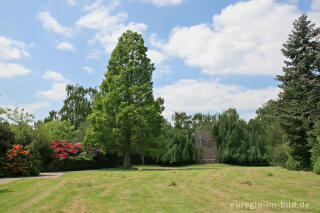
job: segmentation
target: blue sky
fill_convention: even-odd
[[[280,51],[290,32],[294,20],[303,13],[307,13],[312,20],[320,27],[320,0],[250,0],[246,1],[222,0],[47,0],[20,1],[16,0],[1,0],[0,8],[0,107],[22,107],[35,114],[37,119],[45,118],[50,110],[57,110],[61,108],[65,94],[64,88],[66,84],[78,84],[88,87],[99,86],[104,76],[110,54],[122,32],[129,29],[142,33],[149,56],[156,66],[153,78],[155,95],[165,98],[165,117],[169,118],[174,111],[213,113],[220,112],[230,107],[235,107],[244,119],[252,118],[256,109],[271,98],[276,98],[279,91],[274,76],[282,73],[283,59]]]

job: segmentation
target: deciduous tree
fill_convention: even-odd
[[[86,141],[98,144],[107,152],[120,152],[123,156],[123,164],[125,168],[131,168],[131,155],[132,147],[142,143],[146,146],[149,140],[143,140],[146,135],[140,133],[155,134],[163,119],[160,113],[164,110],[163,103],[163,99],[159,98],[155,100],[153,94],[152,72],[155,70],[154,65],[147,56],[147,49],[144,45],[143,37],[137,33],[128,30],[120,36],[118,43],[112,53],[107,68],[105,78],[100,86],[100,90],[94,100],[92,114],[88,117],[91,125],[87,132]]]

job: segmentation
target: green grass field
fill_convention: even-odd
[[[320,176],[310,172],[292,171],[274,167],[247,167],[216,164],[214,165],[196,165],[173,168],[154,166],[138,166],[139,170],[129,170],[113,169],[69,172],[57,178],[23,179],[0,185],[0,212],[8,213],[15,212],[113,212],[207,212],[320,212]],[[283,206],[293,201],[298,205],[306,204],[304,208],[281,208],[281,201]]]

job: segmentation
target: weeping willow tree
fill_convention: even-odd
[[[194,143],[194,132],[192,124],[192,117],[183,112],[179,113],[175,112],[173,116],[174,126],[166,129],[168,130],[165,132],[166,144],[167,144],[166,151],[162,158],[162,161],[173,164],[176,163],[183,163],[192,162],[196,159],[196,155]]]
[[[259,121],[255,120],[250,120],[248,124],[244,120],[240,119],[239,115],[236,110],[231,108],[225,111],[217,116],[217,120],[213,127],[212,134],[215,139],[218,143],[218,156],[219,162],[242,164],[267,163],[268,158],[265,141],[263,140],[264,132],[263,127]]]

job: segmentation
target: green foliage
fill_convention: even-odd
[[[265,164],[269,161],[268,151],[266,143],[266,131],[264,123],[261,118],[252,119],[247,123],[240,118],[236,110],[231,108],[218,115],[216,121],[213,126],[212,133],[218,144],[218,156],[219,162],[231,163],[240,164]]]
[[[247,181],[241,182],[241,184],[245,184],[251,186],[252,184],[252,182],[248,180]]]
[[[161,161],[165,163],[175,164],[188,163],[193,162],[196,158],[196,152],[194,142],[194,130],[198,127],[192,124],[197,124],[193,118],[184,112],[181,113],[175,112],[172,117],[174,124],[173,128],[169,123],[163,129],[163,134],[162,138],[163,140],[163,144],[166,144],[165,151],[161,157]]]
[[[318,174],[320,174],[320,121],[318,121],[315,125],[314,129],[313,130],[309,132],[308,142],[311,148],[310,150],[311,154],[311,161],[313,169],[313,171],[317,173]]]
[[[20,126],[28,125],[30,123],[34,121],[34,115],[27,112],[25,112],[23,108],[17,108],[19,107],[12,109],[11,108],[7,108],[6,113],[7,118],[12,121],[15,125]]]
[[[188,130],[182,129],[173,128],[169,133],[169,138],[167,146],[167,151],[164,155],[162,159],[163,162],[169,162],[170,164],[177,163],[184,163],[191,162],[195,160],[195,150],[193,137],[189,134]]]
[[[265,130],[262,122],[256,119],[251,119],[247,124],[246,138],[245,140],[248,146],[247,154],[248,156],[248,162],[251,163],[263,163],[268,161],[268,155],[266,143],[265,139]]]
[[[269,172],[265,175],[271,177],[273,176],[273,173],[271,172]]]
[[[6,121],[5,120],[2,116],[6,114],[6,110],[4,108],[0,107],[0,122]],[[0,95],[1,95],[1,94],[0,93]]]
[[[218,115],[217,123],[214,126],[212,134],[216,140],[218,144],[218,156],[219,162],[234,163],[244,163],[248,162],[247,150],[249,149],[248,145],[245,141],[246,137],[245,133],[246,131],[246,124],[244,120],[240,120],[239,116],[235,109],[230,109]]]
[[[44,123],[48,123],[47,122],[58,120],[56,121],[60,120],[60,117],[57,111],[53,110],[49,111],[49,116],[45,118],[44,119]]]
[[[29,124],[34,121],[34,115],[27,112],[25,112],[23,108],[17,108],[13,109],[7,108],[6,113],[6,117],[12,122],[10,125],[11,130],[14,132],[15,137],[15,141],[17,144],[21,144],[25,146],[30,144],[32,142],[33,136],[33,130],[31,126]]]
[[[13,132],[10,128],[9,123],[5,121],[3,122],[0,121],[0,157],[4,156],[4,155],[8,149],[12,147],[13,144],[15,144],[15,136]]]
[[[108,153],[118,153],[123,155],[124,159],[124,168],[131,168],[131,151],[136,147],[140,148],[148,145],[149,141],[152,136],[157,134],[163,120],[161,113],[163,110],[163,100],[160,98],[154,100],[153,93],[152,74],[154,66],[146,55],[147,49],[144,45],[143,39],[141,35],[128,30],[119,38],[118,43],[113,51],[109,60],[105,77],[100,86],[100,90],[94,99],[92,113],[89,117],[90,124],[86,137],[86,141],[100,146]]]
[[[92,187],[92,183],[84,181],[82,182],[78,182],[77,184],[78,188],[88,187]]]
[[[287,161],[286,148],[285,142],[283,139],[283,134],[281,131],[280,125],[277,118],[277,102],[273,100],[269,100],[268,102],[261,107],[256,111],[257,117],[254,119],[260,124],[260,132],[259,132],[261,143],[265,144],[266,148],[267,159],[270,164],[274,166],[280,166],[285,167]]]
[[[316,158],[318,159],[313,163],[313,170],[316,174],[320,174],[320,157]]]
[[[44,123],[40,121],[38,121],[35,125],[34,133],[34,137],[30,147],[31,152],[36,156],[38,155],[41,162],[41,169],[46,169],[49,164],[54,160],[54,153],[49,141],[48,132],[46,128]]]
[[[79,170],[98,169],[105,168],[109,167],[107,159],[105,157],[89,159],[84,159],[83,156],[71,156],[63,160],[59,159],[53,160],[55,161],[50,162],[46,169],[46,171],[74,171]]]
[[[192,121],[192,127],[194,131],[199,130],[207,131],[212,130],[213,126],[213,125],[216,121],[217,120],[217,116],[216,115],[206,114],[199,113],[195,113],[192,117],[191,123]]]
[[[75,128],[71,123],[70,121],[60,121],[55,120],[45,123],[45,130],[43,131],[46,131],[48,135],[48,139],[49,141],[58,140],[68,140],[74,142],[76,138],[79,131],[75,129]]]
[[[320,110],[319,105],[319,93],[315,94],[314,92],[319,80],[319,69],[318,48],[320,36],[318,28],[308,20],[306,15],[301,15],[293,24],[293,29],[288,40],[283,46],[282,52],[286,59],[285,61],[286,67],[283,68],[283,75],[278,75],[277,79],[280,83],[279,87],[283,90],[280,92],[277,110],[278,118],[288,148],[286,151],[288,158],[286,165],[287,169],[308,169],[311,167],[310,156],[310,147],[307,141],[307,133],[313,125]]]
[[[25,146],[31,144],[32,141],[34,136],[33,134],[33,130],[31,126],[27,125],[22,125],[10,124],[10,127],[11,129],[14,133],[15,137],[15,141],[17,144],[21,144]]]
[[[175,181],[173,180],[171,180],[170,184],[167,186],[176,186],[177,185]]]
[[[161,166],[152,166],[153,171],[148,171],[143,169],[150,169],[150,166],[139,166],[144,171],[138,170],[108,169],[70,172],[57,178],[31,179],[22,179],[0,185],[0,200],[1,212],[9,213],[14,212],[81,212],[100,213],[113,211],[121,213],[126,212],[169,212],[173,213],[210,212],[312,212],[319,212],[320,206],[320,201],[318,193],[320,189],[320,177],[311,173],[301,172],[293,172],[273,167],[258,167],[232,166],[221,164],[203,164],[172,168],[170,171]],[[233,208],[229,205],[236,202],[249,204],[255,206],[254,202],[274,203],[280,200],[287,201],[297,201],[297,207],[301,202],[308,203],[309,207],[299,208],[275,208],[257,207],[253,209],[245,208]],[[249,179],[253,185],[241,185],[240,183]],[[266,171],[272,172],[274,177],[265,176]],[[173,179],[178,186],[168,186]]]
[[[87,116],[91,113],[92,109],[92,102],[94,97],[97,92],[98,91],[94,88],[84,88],[83,86],[79,85],[67,85],[66,90],[67,96],[65,100],[64,99],[64,104],[62,108],[60,109],[59,114],[61,118],[62,121],[70,121],[71,124],[75,126],[75,129],[78,129],[82,123],[86,121]],[[51,116],[54,117],[54,115]]]
[[[40,171],[39,168],[39,161],[30,153],[31,152],[21,145],[17,144],[16,144],[12,146],[12,149],[7,150],[6,155],[1,158],[0,161],[0,165],[4,176],[34,176],[38,175]]]
[[[83,142],[85,138],[87,130],[88,130],[89,126],[89,122],[86,120],[82,122],[81,121],[80,126],[79,124],[77,131],[76,129],[75,141],[79,142]]]

